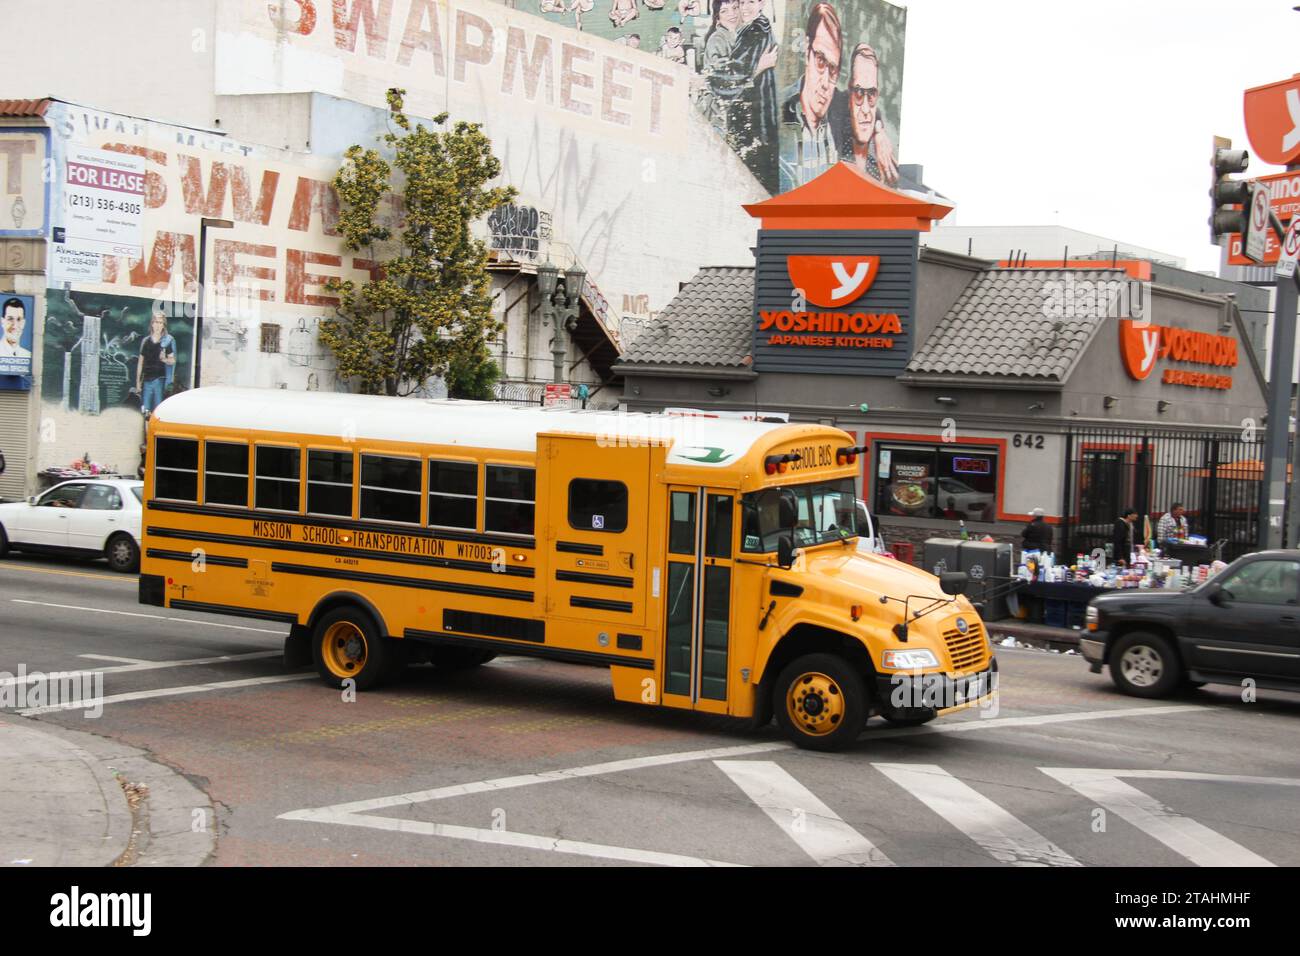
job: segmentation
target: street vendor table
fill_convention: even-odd
[[[1041,603],[1043,622],[1053,626],[1068,627],[1074,624],[1082,624],[1084,609],[1091,598],[1115,590],[1078,582],[1054,582],[1030,581],[1008,594],[1008,606],[1014,616],[1020,616],[1021,603],[1026,598],[1036,599],[1029,603],[1036,607]]]

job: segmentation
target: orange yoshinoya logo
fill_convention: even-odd
[[[787,258],[787,269],[794,288],[801,291],[806,301],[825,308],[836,308],[858,299],[870,288],[879,270],[880,256],[812,255],[792,255]]]
[[[1154,368],[1158,356],[1160,341],[1160,328],[1147,323],[1121,319],[1119,324],[1121,357],[1128,373],[1134,380],[1145,380]]]
[[[1121,357],[1127,372],[1135,380],[1147,380],[1159,360],[1231,369],[1239,363],[1237,340],[1232,337],[1129,320],[1121,320],[1119,324]],[[1175,369],[1166,369],[1160,380],[1165,383],[1224,389],[1232,388],[1231,376],[1212,373],[1191,372]]]
[[[1244,96],[1244,117],[1249,140],[1256,157],[1269,164],[1288,165],[1300,157],[1300,76],[1246,90]]]

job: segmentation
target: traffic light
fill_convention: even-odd
[[[1221,137],[1215,137],[1212,159],[1213,176],[1210,194],[1212,201],[1212,212],[1209,222],[1211,229],[1211,243],[1218,244],[1218,239],[1227,234],[1245,232],[1246,220],[1245,209],[1249,206],[1251,195],[1251,184],[1247,181],[1229,179],[1230,174],[1244,172],[1248,166],[1249,156],[1248,151],[1230,149],[1231,141]]]

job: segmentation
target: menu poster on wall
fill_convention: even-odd
[[[90,259],[105,255],[142,258],[142,216],[144,207],[145,159],[141,157],[69,144],[64,163],[60,222],[53,228],[55,252],[53,263],[58,279],[92,278]]]

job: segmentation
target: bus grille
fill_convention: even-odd
[[[988,647],[982,626],[978,622],[970,625],[966,633],[962,633],[955,627],[944,631],[943,635],[954,671],[961,672],[982,670],[987,663]]]

